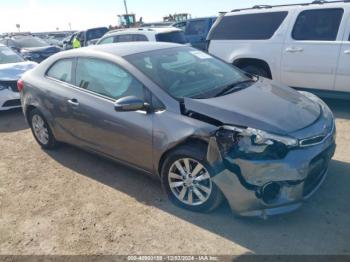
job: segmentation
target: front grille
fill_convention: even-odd
[[[318,156],[312,160],[309,166],[309,172],[307,177],[304,183],[304,188],[303,195],[305,196],[309,196],[320,184],[326,174],[326,173],[328,166],[330,160],[334,154],[335,149],[335,145],[333,145]]]
[[[335,123],[332,123],[334,124],[330,125],[324,129],[324,133],[310,138],[303,139],[299,141],[299,145],[302,147],[306,147],[310,146],[317,145],[323,142],[327,139],[334,134],[335,130]]]
[[[5,87],[6,87],[14,92],[19,92],[17,86],[17,81],[0,81],[0,84]]]
[[[301,140],[300,143],[301,146],[305,146],[314,145],[322,142],[326,137],[326,135],[322,135],[320,136],[319,136],[307,139]]]
[[[14,100],[9,100],[4,103],[3,106],[4,107],[9,107],[20,106],[21,104],[20,99],[12,99]]]

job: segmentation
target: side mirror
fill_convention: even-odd
[[[64,39],[63,44],[67,44],[68,42],[69,41],[65,40]]]
[[[145,103],[143,100],[138,98],[134,96],[129,96],[120,99],[116,101],[114,105],[115,111],[120,112],[130,112],[142,110],[146,110],[148,113],[149,109],[149,104]]]

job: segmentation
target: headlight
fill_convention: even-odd
[[[291,137],[275,135],[264,131],[252,128],[246,128],[246,129],[230,126],[224,126],[223,129],[228,130],[235,132],[238,136],[249,137],[251,138],[253,144],[256,145],[271,145],[275,143],[273,142],[279,142],[287,146],[293,147],[298,145],[298,140]]]
[[[275,135],[264,131],[252,128],[243,128],[231,126],[224,126],[216,132],[216,138],[221,150],[224,155],[228,154],[233,157],[253,159],[280,159],[285,156],[289,148],[298,146],[298,140],[291,137]]]

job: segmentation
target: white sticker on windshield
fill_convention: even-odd
[[[2,50],[1,53],[7,56],[17,55],[16,54],[14,51],[10,50]]]
[[[191,51],[192,54],[201,59],[210,59],[213,58],[209,55],[203,52],[199,51]]]

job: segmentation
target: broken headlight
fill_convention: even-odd
[[[284,158],[287,153],[289,148],[294,147],[298,145],[298,140],[290,137],[275,135],[261,130],[250,128],[242,128],[230,126],[225,126],[216,132],[216,138],[221,151],[224,155],[228,155],[234,158],[252,159],[256,160],[263,159],[279,159]]]

